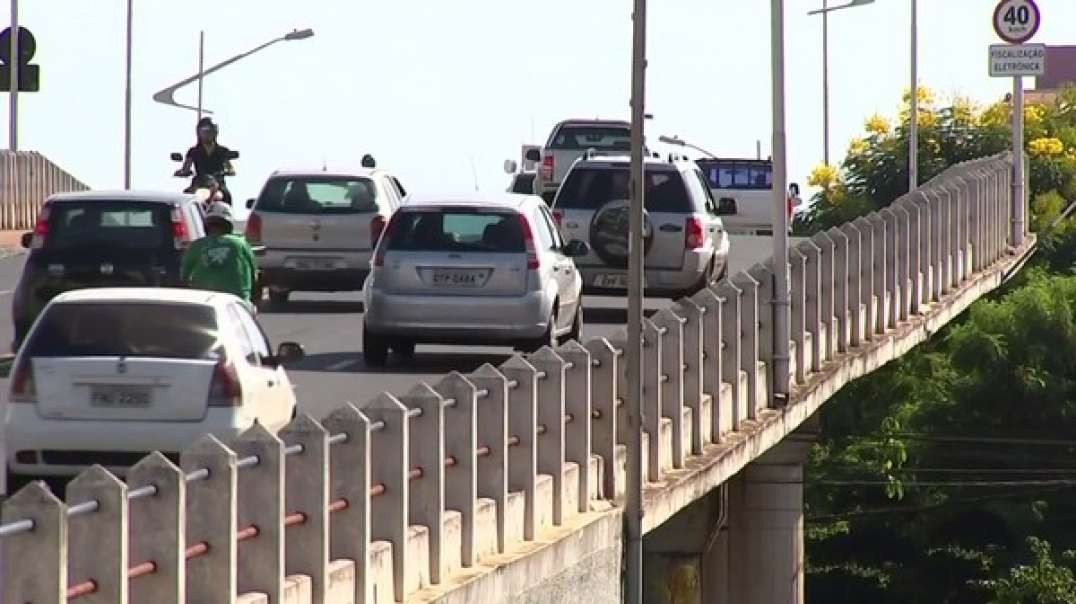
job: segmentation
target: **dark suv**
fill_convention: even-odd
[[[94,191],[53,195],[48,198],[40,211],[34,231],[23,235],[22,243],[30,252],[14,294],[12,306],[16,349],[25,337],[38,314],[53,297],[66,291],[94,287],[135,286],[182,286],[180,271],[181,258],[189,243],[205,235],[202,207],[193,196],[175,193],[117,192]]]

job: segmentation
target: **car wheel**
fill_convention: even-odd
[[[581,341],[583,325],[583,313],[582,300],[580,299],[577,305],[570,332],[561,339],[559,343],[563,344],[571,340]]]
[[[528,342],[522,348],[524,352],[531,353],[538,351],[544,346],[548,346],[552,348],[556,348],[558,344],[558,339],[555,335],[556,315],[555,313],[548,319],[548,326],[546,331],[543,335]]]
[[[286,306],[289,300],[289,297],[291,292],[287,290],[278,290],[270,287],[269,290],[269,297],[271,305],[278,308]]]
[[[363,336],[363,352],[365,364],[370,367],[384,367],[387,363],[389,348],[388,340],[385,337],[372,333],[364,327]]]
[[[415,354],[416,343],[414,341],[406,340],[398,340],[392,344],[391,349],[395,354],[408,359],[413,358]]]

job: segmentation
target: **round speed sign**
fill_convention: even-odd
[[[995,32],[1005,41],[1012,44],[1021,44],[1032,38],[1040,27],[1040,11],[1034,0],[1001,0],[994,12],[993,21]]]

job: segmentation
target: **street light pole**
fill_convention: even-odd
[[[204,42],[205,38],[204,31],[200,31],[199,42],[198,74],[197,105],[197,118],[200,122],[203,112],[203,94],[204,72]]]
[[[13,152],[18,151],[18,89],[19,85],[18,72],[19,61],[18,56],[19,49],[18,44],[19,33],[18,12],[18,0],[11,0],[11,20],[10,51],[8,64],[9,70],[9,150]]]
[[[789,285],[790,280],[788,224],[786,189],[785,74],[784,45],[784,21],[783,0],[771,0],[771,33],[773,146],[772,150],[773,180],[772,221],[774,284],[773,308],[774,320],[773,369],[773,394],[776,404],[786,403],[790,385],[790,323],[791,319]]]
[[[829,128],[829,80],[828,49],[828,0],[823,0],[822,5],[823,39],[822,37],[823,55],[823,118],[824,140],[824,159],[823,163],[827,166],[830,166],[829,151],[830,151]]]
[[[132,56],[133,34],[133,0],[127,0],[126,58],[125,112],[124,174],[124,188],[129,191],[131,187],[131,174],[132,106]]]
[[[625,604],[642,604],[643,561],[642,540],[642,429],[643,422],[642,345],[642,302],[644,281],[643,262],[644,237],[643,232],[645,180],[644,155],[646,40],[646,0],[634,0],[633,21],[633,51],[631,85],[631,144],[630,187],[627,342],[626,346],[628,391],[625,395],[629,430],[625,520],[627,537],[626,560],[626,592]]]
[[[918,86],[917,63],[917,0],[911,0],[911,79],[909,149],[909,192],[915,191],[918,187]]]

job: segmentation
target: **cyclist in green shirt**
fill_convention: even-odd
[[[222,203],[214,203],[207,213],[205,221],[207,236],[192,243],[183,256],[181,271],[182,278],[195,288],[234,294],[245,301],[253,303],[254,282],[257,269],[253,251],[244,237],[232,234],[234,229],[230,207]]]

